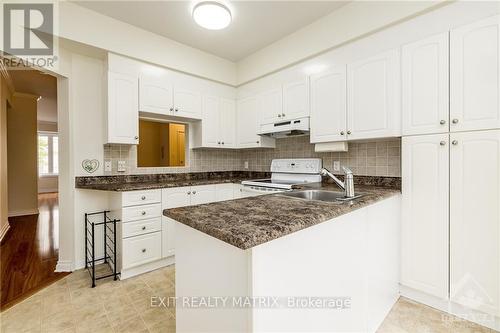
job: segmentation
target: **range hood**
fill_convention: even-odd
[[[268,136],[274,138],[284,138],[293,136],[308,135],[310,127],[309,126],[309,117],[304,117],[302,118],[298,118],[286,121],[282,121],[274,123],[266,124],[261,125],[258,135]]]

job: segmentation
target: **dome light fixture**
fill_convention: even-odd
[[[212,1],[204,1],[195,5],[192,12],[192,16],[195,22],[200,26],[207,29],[212,30],[220,30],[225,28],[231,23],[232,17],[230,10],[224,5],[218,2]]]

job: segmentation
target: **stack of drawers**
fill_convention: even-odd
[[[121,256],[122,260],[121,265],[122,270],[131,268],[161,259],[162,253],[161,190],[145,190],[143,191],[134,191],[118,193],[113,204],[115,215],[120,216],[121,222]]]

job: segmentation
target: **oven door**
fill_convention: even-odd
[[[241,198],[256,196],[277,193],[287,191],[287,190],[276,188],[274,188],[259,186],[244,185],[240,188],[241,194]]]

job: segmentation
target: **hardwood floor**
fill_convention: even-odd
[[[54,273],[58,257],[58,200],[57,193],[39,194],[39,214],[9,218],[10,228],[0,247],[0,263],[1,285],[0,307],[2,311],[31,295],[42,288],[63,277],[68,273]]]

